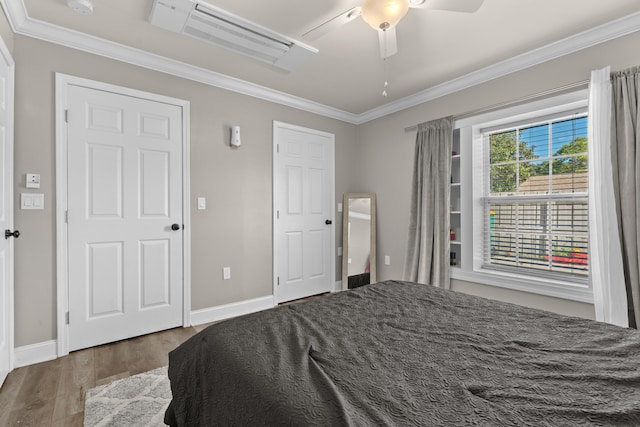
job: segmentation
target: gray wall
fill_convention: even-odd
[[[15,245],[15,343],[17,347],[56,338],[55,191],[55,134],[54,73],[58,72],[188,100],[191,104],[191,121],[192,309],[196,310],[266,296],[272,293],[272,121],[276,120],[334,133],[336,137],[336,204],[347,189],[350,146],[355,142],[356,126],[253,98],[26,37],[15,35],[14,56],[16,62],[15,189],[16,207],[20,193],[25,191],[25,173],[41,173],[41,190],[45,195],[45,211],[23,211],[16,208],[15,227],[23,233]],[[230,125],[242,125],[242,147],[236,150],[227,145]],[[207,211],[196,210],[196,197],[207,197]],[[222,280],[222,266],[232,267],[231,280]],[[336,243],[341,241],[341,222],[336,214]],[[336,259],[336,279],[341,277],[340,260]]]
[[[640,54],[637,48],[640,43],[640,33],[631,35],[578,52],[456,93],[370,122],[359,126],[357,133],[357,150],[360,159],[354,166],[357,170],[351,183],[355,191],[368,191],[377,193],[378,233],[378,259],[383,260],[385,255],[391,256],[391,266],[378,262],[378,280],[401,278],[406,251],[415,135],[415,131],[405,133],[404,128],[426,121],[450,115],[456,115],[504,102],[512,101],[522,97],[588,79],[592,70],[611,65],[613,70],[617,70],[640,64]],[[593,305],[574,302],[465,282],[453,281],[453,289],[482,296],[582,317],[594,318]],[[391,90],[394,82],[390,82]]]
[[[271,295],[272,257],[271,216],[271,143],[272,121],[277,120],[330,132],[336,135],[336,203],[344,192],[375,192],[378,196],[378,256],[391,256],[391,266],[379,263],[378,272],[380,280],[401,277],[406,247],[414,133],[404,133],[404,128],[427,120],[464,112],[586,79],[591,70],[609,65],[618,70],[640,63],[636,48],[640,43],[640,34],[632,35],[561,58],[356,127],[334,120],[26,37],[12,35],[3,15],[0,19],[0,33],[16,59],[16,90],[15,203],[25,190],[24,176],[26,172],[40,173],[46,209],[42,211],[15,211],[16,226],[23,234],[16,243],[15,290],[15,345],[20,346],[55,339],[56,284],[55,251],[55,162],[54,73],[59,72],[188,100],[191,104],[192,307],[199,309]],[[475,284],[455,281],[454,289],[483,296],[585,317],[593,317],[593,306]],[[243,145],[238,151],[227,146],[228,125],[242,125]],[[194,206],[197,196],[208,197],[208,210],[199,212]],[[222,266],[232,266],[232,280],[222,281]],[[336,243],[341,239],[341,220],[336,216]],[[336,262],[336,279],[341,275],[339,258]]]

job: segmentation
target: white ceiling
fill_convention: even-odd
[[[319,49],[319,53],[305,64],[290,73],[263,63],[193,39],[152,26],[148,21],[153,0],[93,0],[94,12],[89,16],[80,15],[67,8],[65,0],[1,0],[7,3],[24,2],[29,20],[50,23],[236,78],[355,115],[362,115],[391,103],[400,103],[409,96],[514,59],[521,55],[552,48],[560,41],[572,40],[584,32],[593,35],[595,28],[625,17],[640,17],[640,0],[485,0],[481,8],[473,14],[420,9],[412,9],[397,28],[399,53],[384,61],[379,57],[377,33],[359,18],[313,42],[304,41],[303,34],[336,15],[360,4],[360,0],[205,0],[213,5]],[[389,97],[382,97],[382,86],[386,78],[389,82]],[[625,32],[640,30],[639,19],[634,19],[634,28]]]

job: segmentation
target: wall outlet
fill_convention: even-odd
[[[223,270],[223,280],[227,280],[231,278],[231,268],[229,267],[224,267]]]
[[[391,264],[390,260],[390,256],[386,255],[384,259],[385,265],[389,265]]]

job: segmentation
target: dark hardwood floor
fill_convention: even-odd
[[[106,383],[167,365],[168,361],[168,352],[208,325],[202,325],[197,327],[178,328],[74,352],[67,356],[50,361],[16,369],[8,375],[0,391],[0,426],[82,426],[84,418],[84,402],[85,392],[89,389]]]

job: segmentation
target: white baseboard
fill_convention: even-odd
[[[274,296],[269,296],[243,301],[204,309],[191,311],[191,323],[193,326],[227,319],[271,308],[275,306]]]
[[[16,368],[52,360],[57,358],[57,340],[51,340],[24,346],[18,347],[14,349],[14,364]]]
[[[191,323],[193,326],[223,320],[272,308],[276,305],[273,296],[267,296],[249,300],[198,310],[191,311]],[[15,348],[14,353],[14,364],[16,368],[52,360],[57,359],[57,344],[56,340],[42,342]],[[342,282],[338,280],[335,284],[335,292],[342,291]]]

